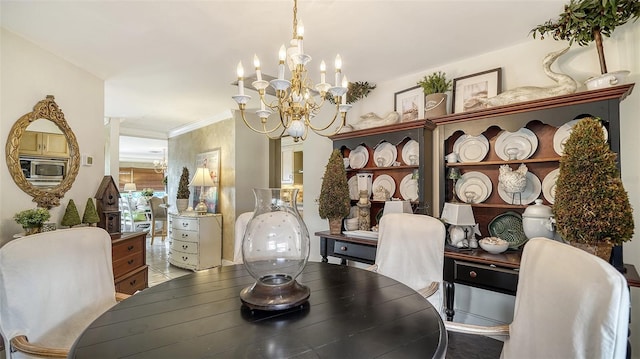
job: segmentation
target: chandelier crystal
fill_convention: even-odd
[[[265,135],[272,139],[277,139],[287,135],[292,136],[295,142],[306,139],[309,129],[322,136],[330,136],[339,132],[345,124],[347,111],[352,107],[346,102],[348,83],[347,77],[341,74],[342,61],[339,54],[335,60],[335,82],[333,86],[326,82],[326,66],[323,60],[320,65],[320,82],[314,86],[309,78],[306,66],[311,60],[311,56],[304,53],[303,41],[304,29],[302,22],[297,20],[297,0],[294,0],[293,15],[293,37],[287,50],[283,44],[279,52],[278,77],[268,82],[262,79],[259,58],[254,54],[254,63],[257,80],[251,84],[258,91],[260,102],[260,110],[255,111],[260,120],[255,126],[248,121],[245,115],[246,106],[252,97],[244,94],[244,71],[241,61],[237,65],[238,87],[239,94],[231,97],[237,102],[244,124],[255,132]],[[311,122],[324,104],[327,93],[333,96],[336,110],[332,120],[328,124],[318,125]],[[266,97],[266,90],[269,85],[275,90],[275,100],[269,101]],[[291,73],[291,80],[285,80],[285,61]],[[268,122],[269,116],[275,112],[280,120]],[[339,122],[334,130],[328,129]]]

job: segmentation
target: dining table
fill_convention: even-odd
[[[447,346],[447,334],[440,314],[424,297],[404,284],[373,271],[356,267],[309,261],[296,281],[309,287],[311,292],[308,302],[296,307],[279,311],[267,311],[253,310],[243,305],[239,295],[241,290],[256,281],[242,265],[222,266],[181,276],[139,292],[112,307],[88,326],[70,349],[69,358],[349,358],[444,358]]]

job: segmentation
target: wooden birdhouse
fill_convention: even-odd
[[[117,185],[111,176],[104,176],[95,196],[96,200],[97,210],[99,218],[98,226],[105,229],[110,234],[121,234],[121,213],[119,207],[120,194]]]

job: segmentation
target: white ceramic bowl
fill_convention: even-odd
[[[359,227],[358,218],[349,218],[344,220],[344,224],[345,228],[347,231],[351,231],[358,230]]]
[[[501,239],[497,237],[487,237],[480,240],[479,243],[481,248],[486,251],[493,254],[498,254],[503,252],[507,250],[510,244],[505,240]]]

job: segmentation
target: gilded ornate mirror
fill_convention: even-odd
[[[80,160],[78,143],[74,134],[68,125],[61,110],[56,103],[53,95],[48,95],[45,99],[40,101],[34,106],[33,111],[22,116],[12,127],[6,143],[6,160],[9,171],[15,183],[25,192],[31,196],[38,206],[49,209],[60,204],[60,200],[71,187],[78,173]]]

